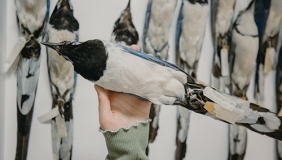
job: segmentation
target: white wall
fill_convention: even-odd
[[[0,28],[0,51],[0,159],[4,159],[4,149],[3,151],[4,145],[4,134],[5,110],[5,74],[3,69],[4,67],[6,47],[6,23],[7,19],[6,12],[6,0],[2,0],[1,2],[0,9],[0,21],[1,19]]]
[[[84,159],[82,160],[104,159],[107,153],[104,138],[98,131],[99,126],[97,108],[97,97],[94,89],[93,84],[78,76],[76,92],[74,98],[74,133],[73,156],[73,160]],[[188,139],[188,151],[185,159],[200,160],[212,159],[217,160],[223,160],[227,158],[228,152],[228,132],[227,125],[223,123],[204,116],[192,113],[191,122]],[[127,4],[128,0],[85,0],[81,1],[77,0],[72,0],[74,8],[74,14],[80,24],[80,41],[84,41],[95,38],[109,40],[113,27],[114,23]],[[45,47],[42,46],[40,75],[30,137],[28,160],[48,160],[52,159],[51,137],[51,129],[50,124],[39,124],[37,117],[47,112],[51,109],[51,100],[47,70]],[[0,159],[4,150],[4,160],[14,159],[16,148],[16,134],[17,130],[16,113],[16,80],[15,73],[9,72],[6,78],[6,83],[5,106],[2,105],[3,101],[0,98],[0,118],[5,117],[5,121],[0,120]],[[159,133],[154,143],[150,145],[150,159],[158,159],[169,160],[174,159],[176,124],[176,107],[172,106],[165,106],[161,109]],[[248,131],[248,146],[246,156],[246,160],[257,160],[274,159],[275,155],[274,140],[270,138]],[[0,6],[0,33],[2,41],[2,33],[7,28],[6,45],[6,56],[12,48],[18,37],[15,13],[14,1],[7,1],[7,4]],[[208,23],[199,66],[198,74],[199,80],[209,84],[213,50],[211,40],[210,24]],[[141,39],[147,0],[132,0],[131,4],[133,17],[133,21],[139,33]],[[174,46],[175,24],[178,10],[175,14],[170,31],[170,40],[169,61],[174,62]],[[5,138],[4,149],[2,149],[1,137],[3,130],[4,126]],[[1,89],[0,93],[3,93],[2,87],[5,83],[0,74],[0,85]],[[246,6],[249,2],[242,0],[238,0],[242,7]],[[57,1],[51,0],[51,14]],[[2,12],[7,13],[7,17],[2,17]],[[5,23],[5,18],[7,18],[7,23],[5,27],[1,26]],[[4,53],[2,48],[0,43],[0,53]],[[3,60],[0,55],[0,65]],[[2,115],[5,107],[5,116]],[[5,125],[2,125],[3,121]]]

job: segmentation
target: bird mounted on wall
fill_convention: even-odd
[[[138,33],[133,23],[132,18],[131,10],[130,8],[131,0],[129,0],[127,6],[121,14],[120,16],[115,23],[110,42],[128,46],[135,44],[138,44],[139,38]]]
[[[74,70],[86,79],[108,90],[136,95],[136,96],[150,101],[155,104],[162,105],[180,105],[197,113],[205,115],[226,122],[244,126],[255,132],[269,136],[276,139],[282,140],[282,129],[281,124],[282,118],[267,109],[227,94],[219,92],[210,87],[201,84],[197,84],[191,76],[177,66],[145,53],[133,50],[127,47],[111,43],[103,40],[96,39],[83,42],[71,42],[67,41],[58,43],[41,42],[45,45],[55,50],[67,60],[71,62],[74,66]]]
[[[208,0],[198,0],[194,1],[190,0],[182,0],[178,17],[176,29],[176,42],[175,40],[176,48],[176,64],[195,79],[197,79],[197,74],[198,62],[199,60],[206,28],[206,24],[208,20],[209,9]],[[186,153],[186,142],[188,134],[190,115],[189,110],[179,106],[177,110],[178,111],[177,118],[177,124],[176,143],[177,147],[175,153],[175,159],[179,160],[184,158]]]
[[[72,102],[75,89],[76,80],[77,74],[74,70],[73,65],[62,57],[57,54],[56,51],[50,48],[47,48],[47,58],[48,72],[51,91],[52,97],[52,109],[56,108],[60,114],[53,118],[52,117],[51,123],[52,139],[53,159],[56,160],[62,159],[66,160],[70,160],[72,156],[73,134],[73,106]],[[74,16],[73,11],[73,6],[69,0],[59,0],[56,5],[50,19],[47,32],[46,31],[45,40],[47,41],[56,43],[62,41],[78,41],[78,36],[79,24]]]
[[[230,75],[229,52],[231,44],[231,37],[232,23],[233,25],[232,19],[233,17],[235,4],[236,0],[224,1],[226,0],[213,0],[215,1],[211,1],[211,20],[212,34],[214,50],[214,54],[212,71],[211,80],[211,86],[217,89],[222,92],[228,91],[228,86],[230,83]]]
[[[148,3],[146,12],[144,25],[142,42],[143,50],[146,53],[151,54],[163,60],[167,60],[168,58],[169,45],[168,42],[169,37],[168,32],[170,27],[174,12],[177,2],[176,0],[149,0]],[[150,119],[152,119],[152,123],[150,123],[149,143],[153,143],[158,133],[159,123],[159,119],[161,106],[159,105],[152,104],[150,112]],[[149,149],[147,146],[146,153],[148,156]]]
[[[255,22],[256,22],[259,34],[259,49],[257,57],[257,62],[255,78],[255,87],[254,96],[259,104],[262,105],[263,105],[263,101],[264,97],[263,92],[264,94],[264,76],[263,69],[265,57],[262,45],[262,41],[265,30],[266,24],[268,17],[271,1],[269,0],[256,0],[255,3],[254,14],[255,18]]]
[[[20,52],[20,58],[17,69],[17,120],[18,124],[17,139],[17,143],[15,159],[20,160],[25,160],[27,157],[30,132],[32,119],[37,87],[39,75],[40,67],[40,53],[41,49],[40,45],[37,40],[45,31],[49,15],[49,7],[50,3],[49,0],[43,0],[39,1],[33,0],[25,1],[27,0],[15,0],[16,12],[18,28],[19,28],[20,37],[24,37],[25,41],[23,48]]]
[[[252,76],[255,71],[256,63],[256,59],[258,51],[259,45],[258,30],[254,19],[253,10],[252,12],[254,0],[251,2],[246,9],[240,12],[233,25],[232,34],[232,42],[230,54],[231,74],[231,83],[230,90],[231,94],[240,98],[247,100],[247,92]],[[247,140],[247,131],[244,127],[236,125],[229,125],[229,160],[243,160],[246,152]]]

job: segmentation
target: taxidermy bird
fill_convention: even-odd
[[[211,86],[219,90],[220,91],[225,92],[228,88],[229,90],[228,85],[230,85],[230,71],[229,52],[231,44],[231,40],[232,20],[233,17],[235,4],[236,0],[228,0],[230,1],[222,0],[215,0],[211,1],[211,18],[212,34],[214,50],[214,54],[212,71],[211,80]],[[229,93],[230,91],[227,90]]]
[[[249,5],[246,10],[240,12],[236,20],[233,25],[232,34],[232,44],[230,54],[230,61],[232,65],[231,70],[231,94],[240,98],[247,100],[247,90],[249,86],[250,82],[252,76],[255,71],[256,65],[256,59],[258,51],[259,45],[258,30],[254,18],[252,9],[254,0]],[[244,159],[247,143],[247,132],[246,128],[234,124],[229,126],[229,160],[240,160]]]
[[[265,58],[263,46],[263,40],[266,24],[268,17],[271,1],[269,0],[256,0],[255,3],[255,12],[254,10],[255,22],[256,22],[259,34],[259,49],[257,57],[257,62],[255,78],[255,89],[254,96],[258,104],[263,105],[264,97],[263,95],[264,91],[264,74],[263,72],[264,68]]]
[[[144,25],[142,43],[144,52],[150,54],[154,55],[163,60],[168,60],[168,54],[169,46],[168,41],[169,37],[168,32],[170,27],[177,1],[175,0],[149,0],[148,2]],[[150,122],[150,126],[149,143],[153,143],[157,135],[160,111],[160,105],[152,104],[149,118],[153,119],[151,124]],[[146,150],[146,154],[148,154],[148,147]]]
[[[199,0],[195,1],[187,0],[182,0],[182,1],[178,17],[177,25],[176,30],[176,49],[177,65],[190,75],[195,79],[197,78],[196,72],[197,72],[198,61],[200,56],[203,40],[205,34],[206,24],[208,20],[209,9],[208,0]],[[190,114],[189,110],[179,106],[177,118],[178,120],[176,138],[176,143],[177,147],[175,153],[175,159],[179,160],[184,158],[186,153],[186,142],[188,131],[189,124]]]
[[[277,139],[282,140],[282,128],[281,124],[282,118],[267,109],[227,94],[218,92],[210,87],[201,84],[197,84],[191,76],[177,66],[153,56],[131,49],[127,47],[111,43],[103,40],[95,39],[80,43],[67,41],[58,43],[41,42],[45,45],[55,50],[67,60],[71,62],[74,66],[74,70],[86,79],[108,90],[136,95],[136,96],[150,101],[155,104],[162,105],[180,105],[192,111],[231,123],[244,126],[255,132],[269,136]]]
[[[47,48],[47,57],[48,71],[51,90],[52,98],[53,99],[52,108],[57,108],[61,114],[51,120],[52,136],[53,158],[55,160],[63,159],[67,160],[71,159],[72,153],[73,131],[73,114],[72,103],[73,95],[75,90],[76,74],[74,71],[73,65],[62,57],[57,54],[55,50]],[[45,37],[48,42],[73,41],[78,41],[78,37],[79,23],[75,18],[73,14],[73,6],[69,0],[59,0],[56,5],[54,10],[50,18],[48,27],[48,31]]]
[[[282,1],[278,0],[271,0],[270,5],[269,11],[265,26],[264,31],[262,35],[260,53],[259,52],[260,57],[260,61],[258,69],[258,89],[259,87],[256,99],[261,102],[260,103],[264,104],[264,95],[263,97],[265,81],[264,80],[265,76],[272,70],[275,70],[276,68],[277,61],[275,60],[278,58],[278,54],[276,53],[276,49],[278,41],[278,38],[282,16],[282,11],[281,9],[282,5]]]
[[[40,45],[36,39],[40,37],[44,31],[46,24],[48,20],[49,12],[49,0],[43,0],[39,1],[33,0],[25,1],[27,0],[15,0],[16,12],[17,20],[20,36],[25,38],[26,42],[23,48],[20,53],[20,58],[17,69],[17,120],[18,124],[17,139],[17,143],[16,154],[15,159],[20,160],[25,160],[27,156],[30,131],[35,100],[37,87],[40,68],[40,53],[41,49]]]
[[[123,45],[128,46],[135,44],[138,44],[139,38],[138,34],[132,21],[132,17],[131,13],[130,4],[131,0],[129,0],[128,4],[124,11],[123,11],[118,19],[115,23],[111,38],[110,42],[119,44]]]
[[[278,61],[276,73],[276,95],[277,109],[278,115],[281,116],[282,114],[282,47],[281,45],[280,49]],[[282,141],[278,140],[277,143],[277,158],[278,160],[282,160]]]

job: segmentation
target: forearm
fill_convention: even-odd
[[[149,126],[149,124],[151,120],[148,120],[144,122],[138,122],[137,124],[133,125],[126,129],[125,128],[121,128],[117,131],[111,131],[107,130],[105,131],[101,131],[104,135],[108,151],[108,154],[106,158],[107,160],[116,159],[120,160],[125,159],[125,160],[132,159],[148,159],[148,158],[145,153],[145,150],[148,144]]]

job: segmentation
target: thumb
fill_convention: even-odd
[[[108,91],[105,89],[95,84],[94,87],[97,93],[98,97],[99,105],[98,104],[99,116],[102,117],[107,116],[107,115],[111,109],[110,105],[110,101],[108,95]]]

